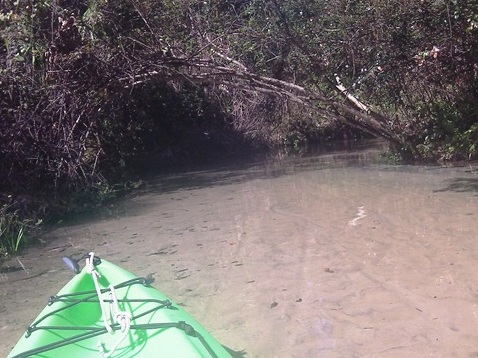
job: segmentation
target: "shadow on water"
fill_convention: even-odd
[[[355,166],[359,167],[384,161],[382,155],[386,149],[383,142],[369,141],[339,146],[337,145],[327,148],[309,148],[306,152],[296,153],[298,152],[287,153],[281,152],[267,156],[263,155],[252,157],[233,158],[206,166],[185,168],[180,169],[173,173],[152,176],[147,182],[147,186],[143,193],[160,193],[164,194],[178,191],[191,190],[242,183],[252,180],[268,180],[282,177],[291,174],[324,169],[338,168]]]
[[[382,155],[387,149],[386,143],[380,141],[369,140],[357,142],[342,142],[327,146],[308,148],[304,151],[278,152],[274,154],[264,153],[252,156],[247,156],[223,159],[212,163],[192,163],[164,171],[160,174],[151,173],[144,180],[146,184],[144,188],[140,189],[125,197],[112,201],[108,205],[62,219],[61,225],[67,226],[127,215],[135,215],[135,209],[134,198],[150,194],[166,194],[181,191],[204,189],[247,182],[253,180],[265,180],[276,179],[296,173],[325,169],[349,167],[353,166],[360,167],[385,161]],[[140,210],[148,210],[143,202]]]
[[[448,183],[447,186],[441,189],[435,190],[435,192],[444,192],[448,191],[466,193],[478,193],[478,178],[452,178],[445,181]]]

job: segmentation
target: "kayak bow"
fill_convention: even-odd
[[[86,257],[86,265],[81,271],[71,262],[64,261],[73,269],[80,272],[66,284],[57,295],[51,297],[48,304],[27,330],[25,336],[20,339],[7,358],[39,357],[46,358],[66,357],[71,358],[106,357],[204,357],[231,358],[229,352],[186,312],[160,292],[151,286],[153,279],[150,275],[146,277],[137,277],[129,272],[105,260],[101,260],[92,253]]]

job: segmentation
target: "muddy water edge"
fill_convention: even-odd
[[[65,255],[79,255],[92,251],[138,275],[154,274],[156,287],[180,304],[200,322],[224,345],[237,352],[238,357],[421,357],[478,356],[478,163],[457,167],[390,165],[381,160],[382,146],[299,156],[284,156],[271,159],[244,159],[237,163],[222,163],[157,176],[149,180],[144,190],[92,217],[61,225],[48,232],[47,244],[30,249],[25,253],[4,263],[0,275],[0,356],[6,356],[28,325],[45,305],[49,296],[56,293],[72,276],[60,259]]]

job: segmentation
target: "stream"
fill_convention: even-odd
[[[45,243],[3,263],[0,279],[0,356],[5,356],[47,302],[73,275],[60,260],[63,255],[79,256],[90,251],[138,275],[154,274],[156,287],[182,306],[224,345],[237,353],[237,357],[478,357],[478,239],[478,162],[458,167],[403,165],[390,165],[382,158],[383,145],[373,144],[298,156],[280,155],[269,158],[249,158],[186,168],[149,178],[142,190],[91,215],[57,225],[45,235]]]

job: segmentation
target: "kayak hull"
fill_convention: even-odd
[[[131,273],[103,259],[96,269],[99,274],[98,283],[102,300],[98,299],[97,288],[91,275],[85,268],[64,286],[57,295],[52,297],[49,303],[12,350],[8,358],[35,357],[50,358],[129,357],[231,357],[227,350],[217,341],[198,323],[190,315],[160,292],[149,285],[148,278],[138,278]],[[131,318],[126,319],[127,323],[115,323],[115,316],[118,310]]]

